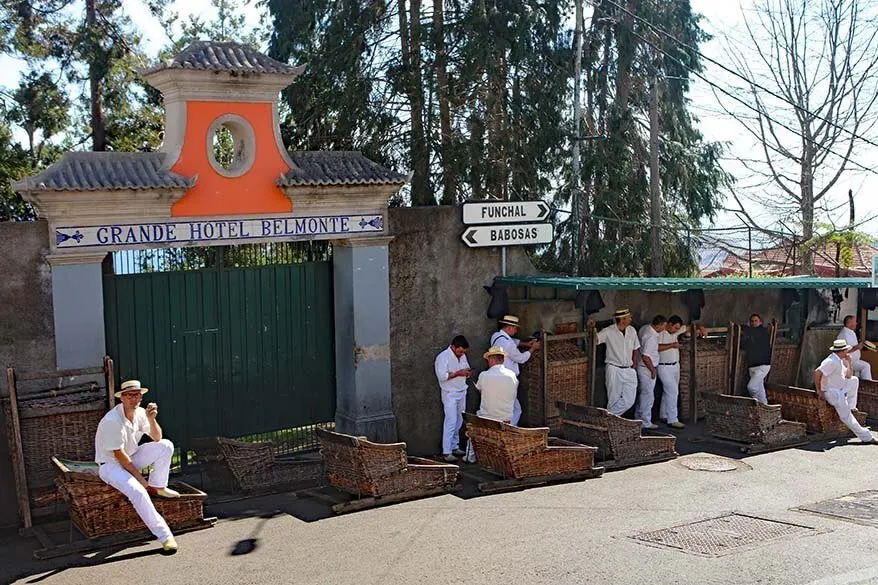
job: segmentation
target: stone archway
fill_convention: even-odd
[[[337,422],[339,430],[380,440],[396,439],[396,422],[391,410],[390,383],[388,235],[386,228],[387,201],[408,179],[377,164],[356,152],[289,152],[283,147],[278,126],[278,95],[303,69],[276,61],[248,47],[228,42],[196,42],[169,60],[141,72],[144,78],[163,93],[166,112],[164,145],[156,153],[72,152],[44,171],[13,186],[49,222],[57,367],[62,369],[99,365],[106,350],[100,265],[108,252],[127,249],[320,239],[333,241]],[[228,131],[234,144],[230,160],[218,160],[213,149],[215,132]]]

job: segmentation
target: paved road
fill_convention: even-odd
[[[878,447],[848,445],[789,450],[745,458],[743,470],[720,473],[688,470],[679,460],[609,473],[599,479],[468,499],[449,495],[346,515],[318,519],[326,510],[288,495],[231,503],[213,510],[227,516],[211,529],[179,536],[180,552],[172,557],[159,556],[154,544],[86,557],[39,563],[27,560],[34,543],[16,538],[0,539],[0,579],[22,583],[77,584],[113,583],[174,584],[229,584],[388,585],[418,583],[467,584],[701,584],[854,585],[878,583],[878,528],[797,511],[792,508],[858,491],[878,489]],[[631,535],[713,517],[733,511],[814,528],[805,535],[784,537],[720,557],[704,557],[636,542]]]

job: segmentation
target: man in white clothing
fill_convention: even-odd
[[[679,337],[687,332],[687,328],[679,315],[672,315],[668,320],[666,329],[659,334],[659,360],[657,370],[658,377],[662,385],[662,397],[660,407],[660,420],[667,423],[671,428],[682,429],[686,426],[678,420],[678,405],[680,374],[680,367],[679,363],[680,355],[680,346]],[[702,337],[706,335],[706,329],[701,327],[697,330]]]
[[[871,364],[861,359],[860,359],[863,343],[859,343],[855,331],[857,326],[856,317],[849,315],[843,319],[843,326],[836,339],[843,340],[852,347],[849,353],[853,366],[854,375],[861,379],[868,380],[872,380]]]
[[[174,554],[177,550],[177,544],[166,522],[157,511],[150,498],[151,494],[169,498],[180,497],[177,492],[167,488],[170,465],[174,447],[170,441],[163,438],[162,430],[157,421],[158,406],[151,402],[145,410],[139,406],[143,395],[148,391],[138,380],[130,380],[122,383],[120,391],[114,395],[122,402],[107,413],[98,424],[95,440],[95,461],[100,464],[99,475],[103,481],[122,492],[130,501],[145,524],[161,543],[164,554]],[[143,434],[148,434],[154,441],[142,445],[138,444]],[[153,465],[148,482],[139,471]]]
[[[482,356],[487,360],[489,368],[480,374],[475,386],[481,395],[480,406],[476,414],[480,417],[492,419],[511,424],[517,394],[518,382],[517,376],[503,364],[508,355],[501,347],[492,347]],[[468,441],[465,461],[473,464],[476,460],[471,441]]]
[[[450,345],[437,356],[434,361],[435,372],[441,391],[441,398],[444,410],[444,418],[442,440],[442,452],[444,460],[452,463],[465,454],[459,447],[460,441],[459,432],[463,422],[462,414],[466,408],[467,379],[472,373],[465,354],[469,347],[469,343],[464,336],[458,335],[453,338]]]
[[[635,363],[635,350],[640,350],[640,343],[635,329],[630,326],[632,319],[629,309],[617,309],[614,314],[614,324],[603,329],[597,333],[597,344],[607,344],[605,376],[607,392],[607,409],[610,413],[621,416],[634,405],[637,394],[637,376],[633,367]],[[596,323],[592,320],[588,320],[588,328],[594,328]]]
[[[493,419],[511,424],[518,385],[518,380],[516,375],[503,364],[507,356],[504,350],[499,347],[491,347],[483,356],[487,361],[490,368],[479,374],[476,386],[481,395],[480,406],[476,414],[480,417]]]
[[[504,365],[518,377],[520,370],[519,365],[525,363],[531,358],[532,354],[540,348],[539,340],[518,341],[515,337],[519,329],[520,323],[518,317],[511,315],[507,315],[498,321],[499,330],[491,336],[490,345],[494,347],[500,347],[506,354]],[[518,425],[522,412],[520,401],[516,398],[514,404],[514,412],[512,417],[511,424]],[[525,347],[527,351],[520,351],[519,346]]]
[[[640,353],[636,370],[638,381],[638,391],[637,406],[635,410],[635,417],[642,421],[643,428],[650,429],[655,429],[659,427],[652,422],[652,412],[654,401],[654,393],[657,375],[657,367],[659,363],[659,335],[666,329],[667,319],[662,315],[656,315],[650,324],[645,325],[640,328],[638,335],[640,343]]]
[[[836,409],[841,421],[859,438],[865,443],[874,443],[875,439],[870,431],[861,426],[852,413],[856,408],[859,379],[853,375],[853,361],[850,355],[851,346],[845,341],[837,338],[830,349],[831,353],[814,372],[815,387],[820,397],[825,400]]]

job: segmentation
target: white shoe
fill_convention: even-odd
[[[176,553],[178,549],[178,546],[173,536],[170,536],[162,545],[162,554],[168,555],[172,555]]]
[[[156,488],[156,494],[161,497],[168,498],[179,498],[180,496],[179,492],[165,487],[161,488]]]

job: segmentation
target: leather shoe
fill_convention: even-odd
[[[649,425],[644,425],[642,428],[652,430],[657,429],[660,427],[656,424],[651,424]]]
[[[668,423],[668,427],[669,426],[676,429],[681,429],[686,428],[684,424],[680,422],[674,422],[672,423]]]
[[[452,454],[448,454],[441,457],[444,461],[449,463],[453,463],[458,461],[458,458]]]
[[[173,536],[170,536],[162,545],[162,554],[168,555],[172,555],[176,553],[178,549],[178,546]]]
[[[461,457],[465,456],[466,452],[460,449],[454,449],[452,452],[453,455],[457,457]]]
[[[161,488],[156,488],[156,494],[161,497],[168,498],[179,498],[180,496],[179,492],[165,487]]]

